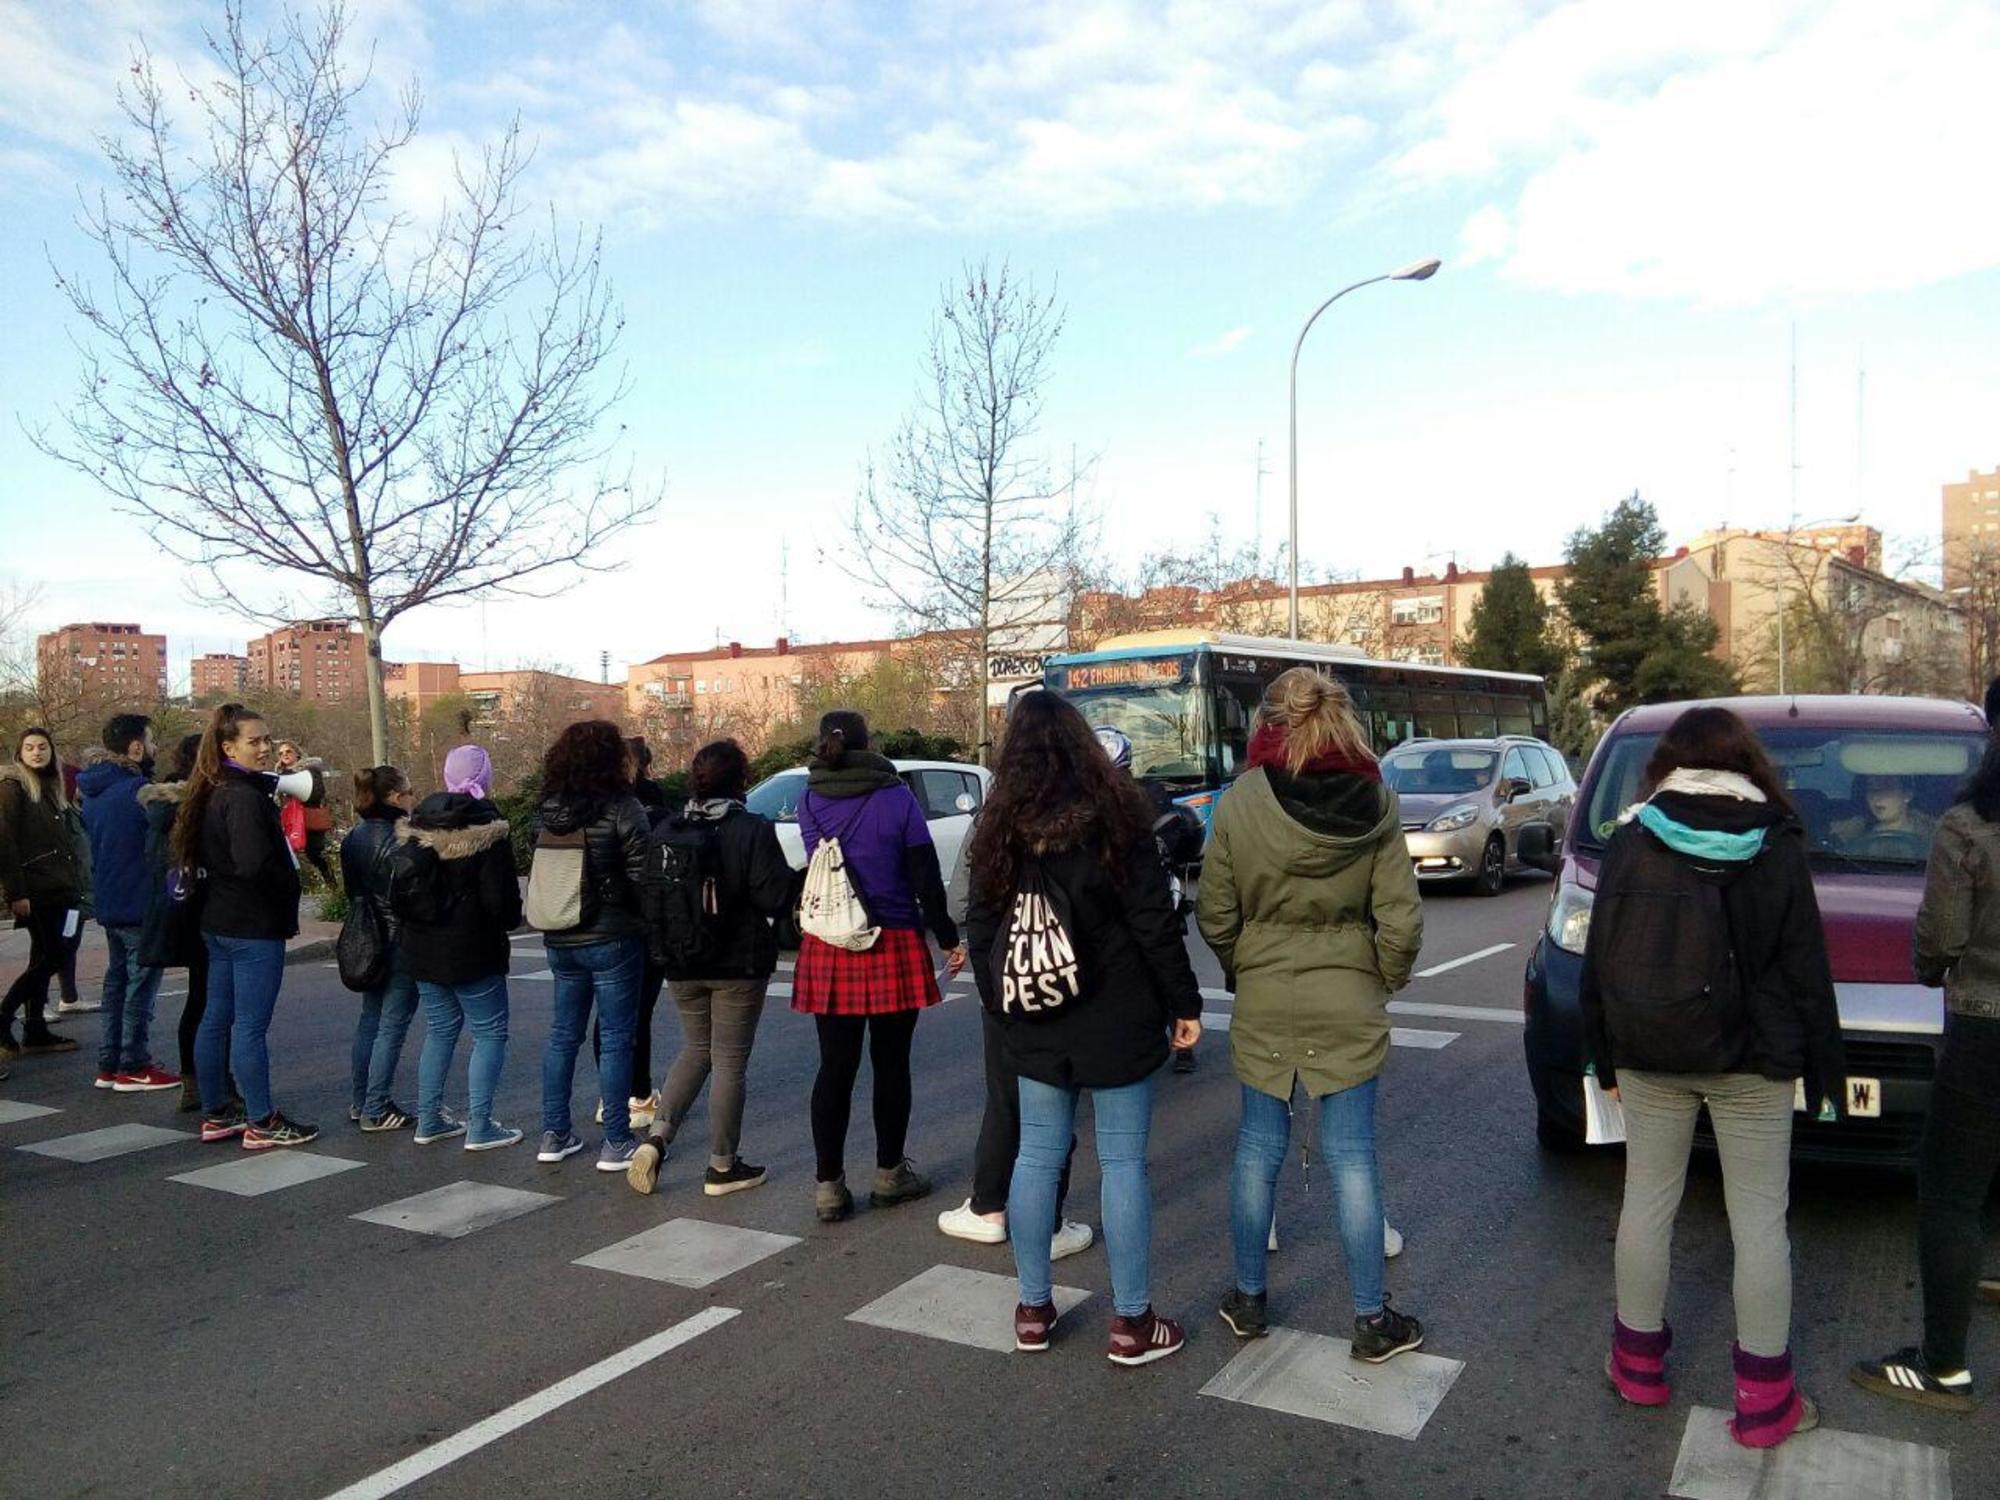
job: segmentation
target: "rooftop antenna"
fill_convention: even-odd
[[[600,681],[604,684],[609,684],[609,667],[610,655],[608,650],[600,650]]]

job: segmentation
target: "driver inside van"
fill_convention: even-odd
[[[1862,800],[1867,816],[1839,820],[1830,828],[1837,846],[1850,851],[1864,846],[1907,845],[1927,852],[1936,828],[1935,820],[1914,805],[1914,789],[1908,777],[1889,775],[1874,775],[1861,778]]]

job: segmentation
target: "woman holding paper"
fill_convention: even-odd
[[[1626,1184],[1615,1255],[1617,1309],[1606,1373],[1624,1401],[1653,1407],[1669,1401],[1665,1359],[1673,1337],[1665,1317],[1671,1242],[1697,1116],[1706,1104],[1717,1141],[1735,1255],[1735,1440],[1751,1448],[1771,1447],[1818,1424],[1817,1409],[1795,1387],[1790,1349],[1791,1265],[1786,1221],[1795,1090],[1801,1088],[1816,1110],[1836,1110],[1845,1068],[1837,1010],[1801,825],[1761,744],[1744,722],[1726,709],[1702,706],[1685,712],[1664,734],[1646,769],[1651,797],[1625,815],[1602,864],[1580,982],[1586,1047],[1596,1086],[1622,1109],[1627,1145]]]

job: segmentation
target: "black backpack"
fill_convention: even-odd
[[[1725,902],[1725,888],[1742,869],[1706,868],[1672,851],[1649,830],[1635,823],[1621,830],[1619,856],[1608,887],[1599,890],[1593,913],[1591,939],[1615,1062],[1621,1067],[1670,1073],[1730,1072],[1742,1067],[1750,1036],[1744,985]]]
[[[1004,1020],[1045,1021],[1070,1013],[1083,993],[1081,963],[1072,934],[1074,927],[1069,899],[1059,884],[1048,879],[1036,861],[1026,861],[1017,875],[1008,914],[991,954],[999,1014]]]
[[[649,837],[641,900],[649,953],[654,963],[681,975],[693,974],[722,953],[726,939],[723,916],[720,821],[676,815],[657,824]]]
[[[400,839],[386,856],[386,867],[389,909],[402,921],[424,926],[438,926],[448,920],[456,898],[456,892],[435,849],[414,839]]]

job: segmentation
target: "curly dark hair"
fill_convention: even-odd
[[[1000,745],[992,784],[974,830],[969,856],[973,892],[988,900],[1002,900],[1012,889],[1023,857],[1072,848],[1093,840],[1106,870],[1114,872],[1137,842],[1151,835],[1151,807],[1135,781],[1112,763],[1081,713],[1056,693],[1025,693],[1014,705]]]
[[[1780,778],[1754,732],[1742,718],[1727,708],[1712,705],[1690,708],[1675,719],[1656,746],[1644,771],[1645,784],[1657,788],[1673,771],[1681,769],[1710,769],[1741,774],[1764,793],[1770,804],[1788,813],[1793,810]]]
[[[689,769],[689,789],[692,796],[700,799],[723,798],[742,800],[748,792],[749,760],[741,746],[731,737],[703,745],[692,758]]]
[[[543,761],[543,792],[546,797],[576,800],[605,800],[631,791],[635,764],[619,727],[606,720],[590,720],[570,724],[550,747]]]

